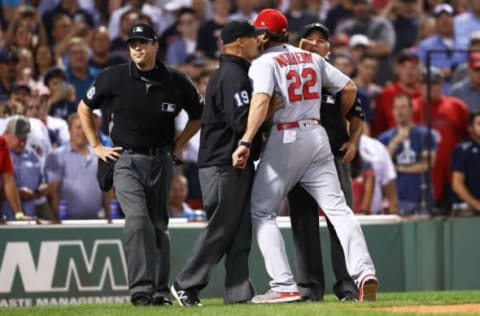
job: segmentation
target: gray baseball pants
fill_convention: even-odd
[[[296,279],[299,291],[303,298],[311,300],[322,300],[324,295],[325,284],[319,226],[318,206],[316,201],[298,184],[288,193],[289,207],[295,254]],[[334,292],[340,300],[349,295],[357,297],[358,293],[357,287],[347,271],[344,253],[336,232],[331,223],[327,217],[327,224],[330,240],[331,261],[336,280],[337,280],[333,287]],[[348,206],[352,208],[352,186],[350,172],[350,165],[341,162],[342,157],[334,157],[334,161],[340,184]]]
[[[124,238],[123,240],[128,272],[129,289],[131,295],[141,292],[164,296],[169,294],[168,286],[170,267],[170,242],[167,229],[168,223],[168,213],[167,208],[173,165],[171,156],[167,153],[159,156],[150,156],[123,152],[115,166],[114,173],[114,185],[118,201],[125,215]]]
[[[230,303],[243,302],[251,299],[255,293],[249,278],[249,268],[248,261],[251,245],[250,197],[254,173],[253,164],[249,164],[245,169],[241,170],[230,165],[199,168],[199,179],[201,184],[204,207],[208,217],[208,225],[200,234],[184,267],[176,278],[177,284],[183,289],[198,291],[205,287],[209,280],[212,269],[221,259],[225,254],[225,284],[224,303]]]
[[[295,138],[292,142],[292,135],[284,139],[284,131],[279,131],[273,126],[268,139],[253,184],[251,201],[252,225],[257,238],[257,242],[265,261],[266,270],[271,278],[270,286],[273,291],[286,292],[299,291],[293,276],[286,252],[283,238],[276,223],[276,218],[281,202],[297,182],[312,196],[324,211],[334,227],[344,251],[348,272],[357,283],[367,274],[375,274],[375,270],[360,226],[352,211],[346,204],[339,182],[326,132],[322,126],[315,125],[295,129]]]

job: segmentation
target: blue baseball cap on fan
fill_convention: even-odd
[[[19,60],[19,58],[17,54],[14,50],[10,49],[4,49],[0,48],[0,62],[3,63],[7,63],[11,61],[18,62]]]

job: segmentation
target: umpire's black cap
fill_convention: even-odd
[[[329,41],[330,39],[330,32],[327,27],[320,23],[313,23],[306,25],[303,30],[302,37],[303,38],[307,37],[311,32],[315,30],[320,32],[325,38],[325,40]]]
[[[128,33],[128,38],[127,42],[129,42],[132,40],[136,39],[140,39],[150,41],[157,41],[157,35],[155,31],[152,26],[142,23],[138,23],[140,24],[136,24],[131,27]]]
[[[247,21],[231,21],[224,26],[221,33],[221,37],[224,44],[228,44],[235,41],[237,38],[244,37],[254,37],[266,32],[266,28],[257,28],[251,24]]]

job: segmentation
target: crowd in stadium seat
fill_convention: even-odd
[[[258,11],[266,7],[280,8],[288,18],[291,44],[297,45],[303,26],[313,22],[323,22],[332,32],[330,61],[356,82],[366,115],[365,134],[355,175],[356,192],[372,191],[372,178],[375,201],[356,201],[358,213],[411,215],[425,213],[451,215],[453,203],[466,202],[475,214],[480,214],[480,197],[472,193],[478,203],[462,200],[452,188],[452,154],[457,145],[469,138],[468,118],[480,110],[480,0],[463,1],[411,0],[166,0],[112,0],[108,1],[78,0],[3,0],[0,11],[0,135],[4,135],[12,157],[18,197],[26,214],[50,219],[57,217],[59,201],[68,201],[69,218],[89,219],[109,216],[109,201],[115,198],[113,192],[104,193],[94,184],[97,160],[88,146],[82,130],[77,128],[76,107],[98,74],[105,68],[128,61],[127,31],[134,24],[140,22],[151,24],[159,35],[160,48],[158,59],[189,74],[203,96],[210,75],[217,65],[222,49],[220,31],[228,21],[238,19],[254,19]],[[202,205],[196,163],[198,135],[185,147],[183,159],[186,163],[175,172],[185,176],[189,194],[184,201],[193,209],[200,209]],[[104,144],[112,144],[108,137],[109,115],[108,105],[96,112],[98,131]],[[11,119],[18,121],[18,115],[28,118],[29,129],[26,146],[18,147],[16,124],[12,127]],[[9,219],[15,218],[11,205],[12,194],[3,177],[1,216]],[[371,141],[378,137],[388,154],[378,153]],[[177,128],[181,130],[185,122],[181,113],[177,119]],[[12,173],[5,166],[1,166],[0,173]]]

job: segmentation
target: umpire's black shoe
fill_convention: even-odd
[[[352,294],[347,294],[341,298],[340,301],[345,302],[359,301],[357,300],[359,299]]]
[[[134,293],[131,297],[131,301],[134,306],[147,306],[152,304],[152,298],[151,294],[143,292],[136,292],[138,293]]]
[[[154,295],[152,300],[152,304],[158,306],[172,306],[172,303],[169,297],[160,295]]]
[[[192,291],[184,290],[180,289],[176,283],[174,283],[171,287],[170,289],[171,293],[175,299],[176,299],[180,306],[197,306],[201,307],[202,305],[197,295]]]

